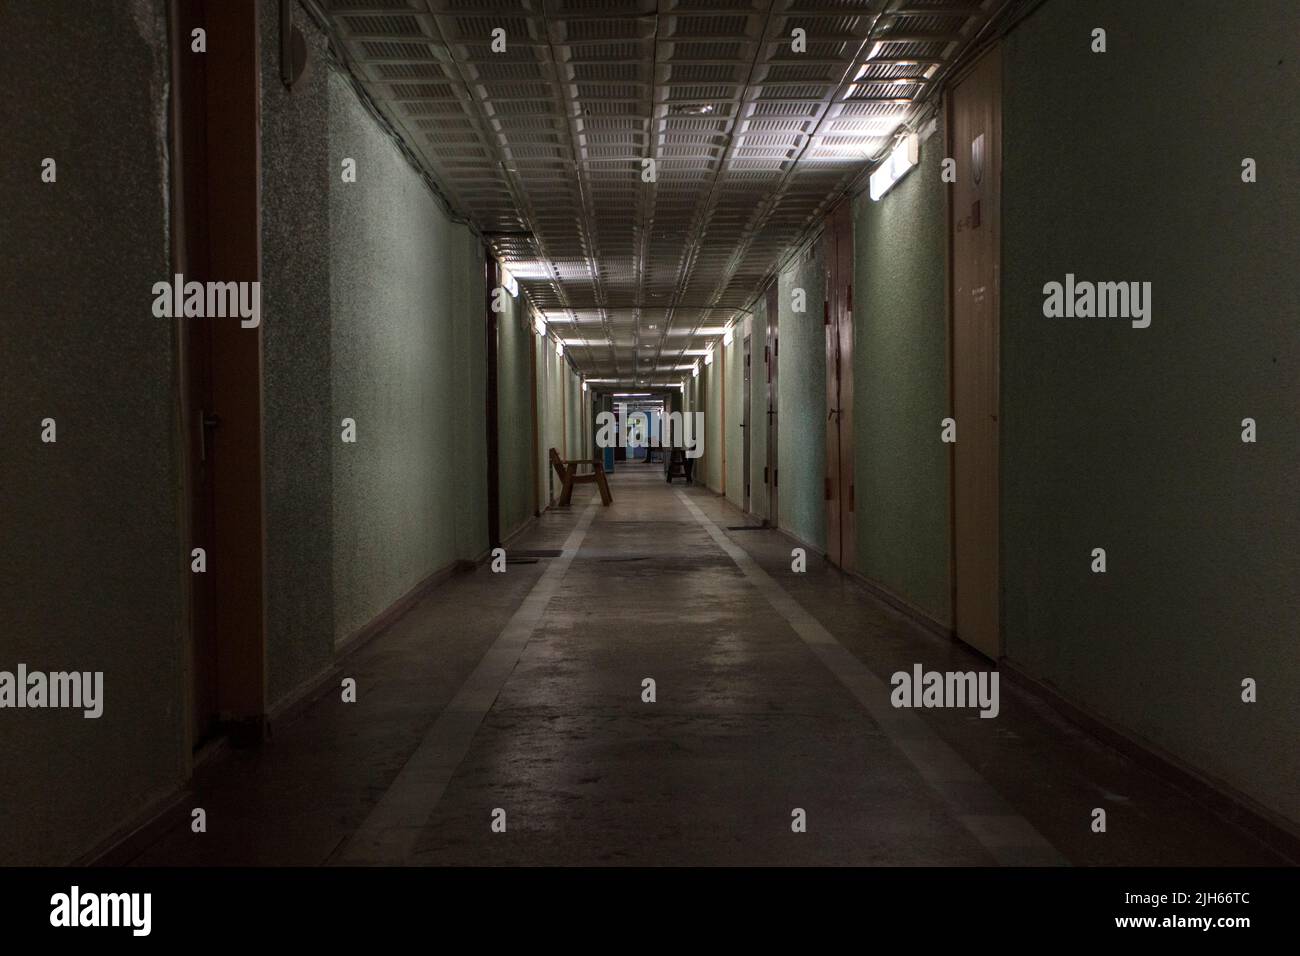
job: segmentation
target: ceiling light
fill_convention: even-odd
[[[917,164],[919,156],[919,138],[914,132],[905,136],[870,176],[870,193],[872,201],[877,201],[904,175]]]
[[[733,330],[731,326],[728,326],[723,336],[723,342],[724,346],[730,346],[733,341]]]
[[[547,327],[546,323],[540,315],[535,315],[534,320],[534,324],[536,333],[544,337],[546,336]]]

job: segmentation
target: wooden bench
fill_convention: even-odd
[[[604,506],[612,504],[612,499],[603,465],[599,460],[590,459],[564,461],[553,446],[549,451],[549,458],[562,484],[562,489],[558,504],[562,506],[570,505],[574,483],[596,483]],[[576,465],[592,465],[594,470],[590,473],[577,474]]]

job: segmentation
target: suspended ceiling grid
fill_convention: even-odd
[[[364,0],[310,0],[332,32],[345,62],[460,215],[477,224],[586,377],[630,384],[679,382],[757,295],[784,256],[914,114],[932,86],[1007,0]],[[806,50],[793,49],[794,30],[806,31]]]

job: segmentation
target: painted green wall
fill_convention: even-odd
[[[533,516],[532,412],[530,359],[529,352],[533,336],[530,320],[526,314],[526,304],[521,294],[508,299],[508,308],[497,316],[497,369],[499,496],[502,539],[508,538]]]
[[[779,275],[779,335],[778,492],[779,526],[818,550],[825,550],[825,503],[824,498],[826,398],[825,341],[823,310],[825,274],[820,241],[815,243],[810,256],[800,255]],[[806,310],[800,314],[792,311],[794,289],[801,288],[806,292]]]
[[[539,419],[541,430],[539,453],[546,456],[547,464],[546,478],[542,481],[544,504],[559,498],[561,488],[558,479],[549,463],[549,448],[555,448],[561,457],[567,457],[566,450],[565,424],[562,409],[564,390],[562,377],[563,358],[555,354],[555,340],[549,337],[542,339],[539,335],[539,392],[541,399],[539,405]]]
[[[1180,10],[1178,43],[1168,41],[1169,13],[1159,5],[1099,0],[1086,6],[1052,0],[1021,24],[1005,43],[1003,300],[1001,321],[1003,622],[1007,656],[1064,693],[1292,820],[1300,822],[1300,694],[1300,654],[1295,653],[1300,567],[1300,509],[1296,505],[1300,393],[1300,277],[1295,260],[1300,198],[1297,182],[1300,7],[1291,2],[1252,2],[1248,17],[1238,5],[1189,1]],[[1063,281],[1067,272],[1088,280],[1150,280],[1154,310],[1150,328],[1135,329],[1121,319],[1053,319],[1042,316],[1044,282]],[[1090,30],[1108,26],[1108,53],[1088,52]],[[1259,182],[1243,184],[1240,164],[1246,155],[1258,161]],[[1108,573],[1090,574],[1090,551],[1106,548]],[[1259,681],[1259,703],[1241,703],[1241,680]],[[1258,444],[1239,440],[1244,417],[1258,421]]]
[[[853,301],[854,345],[854,463],[857,571],[942,623],[951,621],[949,501],[949,446],[940,441],[941,420],[949,414],[948,307],[946,289],[947,231],[947,186],[939,179],[945,140],[943,126],[921,146],[921,164],[876,203],[864,192],[853,203],[854,253]]]
[[[91,16],[74,0],[14,0],[0,5],[0,84],[6,92],[0,165],[0,229],[6,254],[0,256],[0,481],[4,499],[0,528],[0,669],[104,671],[104,714],[95,720],[76,712],[5,710],[0,735],[0,865],[65,864],[181,783],[189,765],[184,608],[190,544],[181,538],[180,449],[176,398],[175,323],[152,315],[152,284],[170,279],[166,99],[169,79],[166,4],[149,0],[105,5]],[[44,157],[57,160],[57,182],[40,182]],[[55,419],[56,442],[40,441],[44,418]]]
[[[739,508],[743,508],[744,463],[743,450],[744,429],[740,426],[743,421],[743,329],[738,325],[733,333],[731,345],[724,347],[720,345],[722,360],[725,364],[725,376],[724,380],[726,412],[725,423],[726,461],[725,490],[727,498]]]
[[[447,266],[451,274],[450,316],[453,326],[454,358],[452,370],[453,389],[456,405],[453,433],[456,459],[455,512],[456,558],[472,562],[484,557],[488,546],[487,491],[486,380],[486,340],[484,332],[484,304],[486,300],[483,271],[483,249],[476,237],[464,229],[454,231]]]
[[[330,153],[336,160],[357,159],[357,183],[344,184],[331,177],[330,261],[333,376],[329,443],[333,453],[335,637],[339,641],[353,634],[427,577],[456,560],[456,461],[449,452],[456,440],[454,424],[465,397],[454,394],[456,364],[451,273],[447,266],[466,230],[450,223],[423,182],[374,123],[344,79],[336,75],[330,81]],[[356,419],[358,440],[352,445],[338,441],[337,424],[344,416]]]
[[[325,670],[332,660],[335,636],[333,482],[334,446],[339,440],[338,422],[332,415],[330,383],[332,371],[330,225],[334,182],[343,187],[330,144],[331,83],[340,82],[326,69],[308,71],[290,94],[279,80],[279,12],[264,5],[261,9],[263,418],[266,621],[267,702],[273,705]],[[324,57],[327,43],[301,10],[295,10],[295,22],[303,30],[311,58]],[[371,178],[348,188],[368,189],[375,184]]]
[[[722,342],[714,346],[714,361],[703,366],[699,375],[705,395],[705,452],[703,473],[708,489],[719,494],[723,493],[723,402]]]
[[[751,513],[761,518],[769,518],[767,488],[764,479],[764,469],[766,465],[768,416],[767,411],[767,369],[764,352],[767,330],[766,295],[761,295],[753,306],[754,312],[751,324],[751,390],[749,416],[749,427],[751,446],[750,486],[751,500]]]
[[[581,385],[580,379],[566,360],[562,365],[565,382],[567,458],[580,459],[586,457],[583,453]]]

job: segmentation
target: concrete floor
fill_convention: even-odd
[[[921,630],[816,558],[803,575],[790,572],[790,541],[774,531],[725,532],[746,519],[729,504],[699,487],[666,484],[658,467],[626,467],[613,477],[614,505],[602,509],[581,487],[571,508],[547,512],[511,549],[572,549],[495,575],[484,566],[448,581],[343,664],[342,674],[357,678],[359,702],[346,705],[332,686],[258,749],[223,753],[195,773],[193,805],[207,810],[208,833],[193,834],[187,820],[165,833],[134,861],[142,865],[495,864],[1242,865],[1286,862],[1144,769],[1065,722],[1032,695],[1003,682],[999,717],[980,720],[973,710],[894,711],[888,706],[889,675],[919,662],[928,669],[967,670],[988,666],[961,645]],[[1089,830],[1094,807],[1107,809],[1107,833]],[[790,829],[794,809],[806,811],[807,833]],[[642,702],[644,678],[656,681],[657,702]],[[492,832],[492,813],[505,810],[506,833]]]

